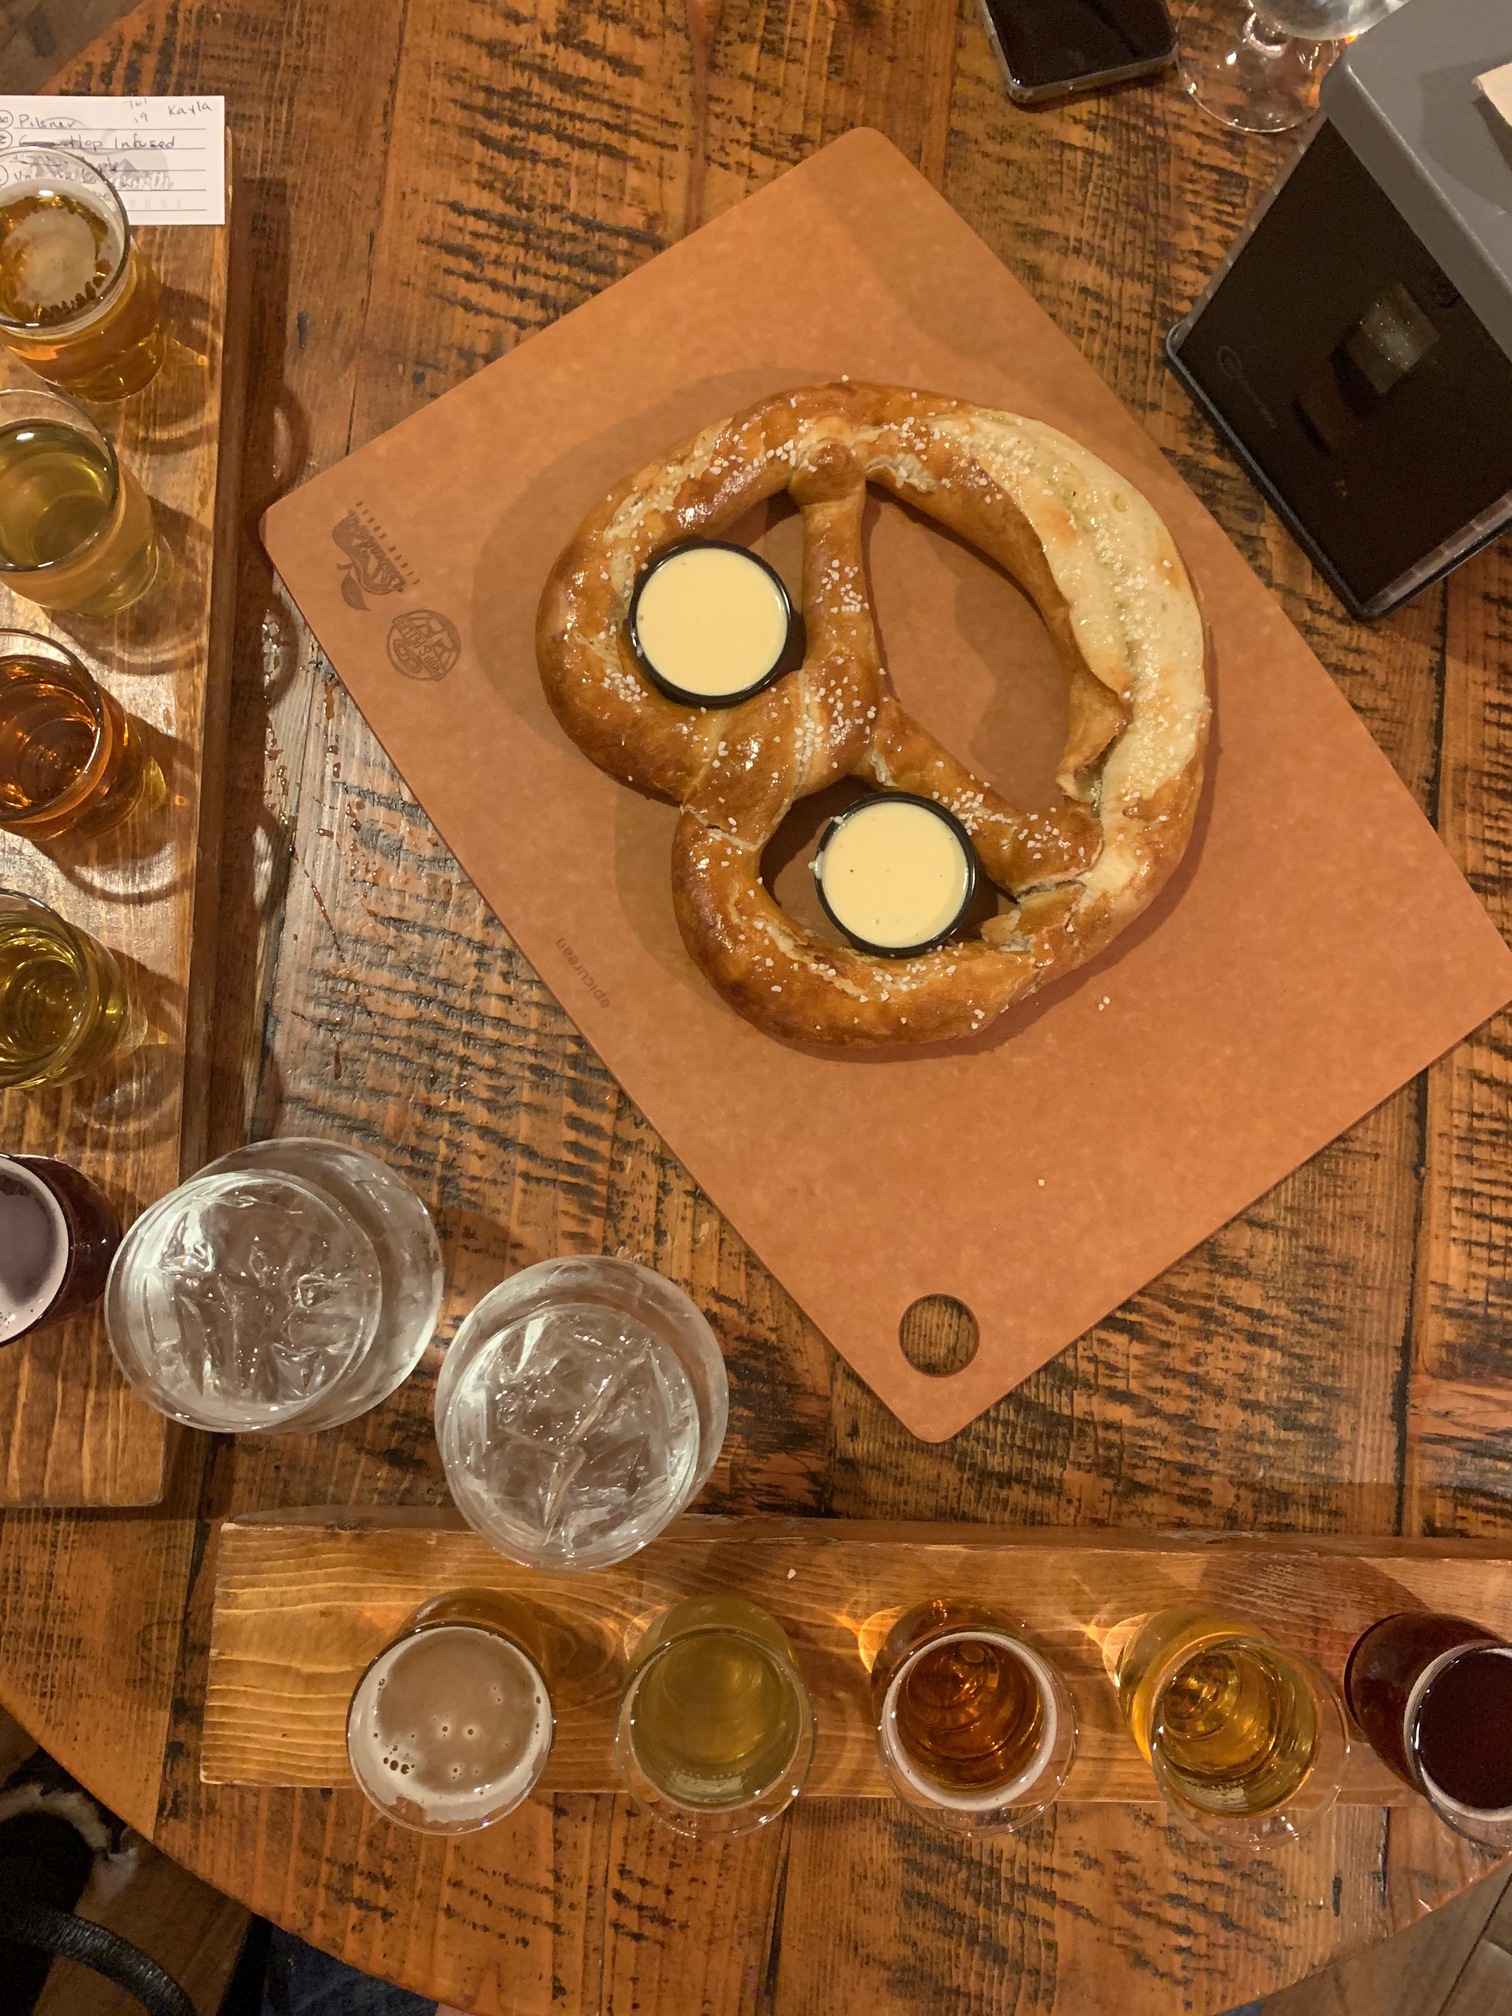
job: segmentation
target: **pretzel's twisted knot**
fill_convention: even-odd
[[[1164,525],[1139,493],[1073,441],[1038,422],[910,390],[843,383],[783,393],[713,426],[629,479],[590,514],[551,572],[538,613],[538,661],[549,703],[571,737],[604,771],[680,805],[671,863],[675,910],[688,951],[725,999],[768,1033],[802,1042],[857,1045],[937,1041],[972,1034],[1024,995],[1091,957],[1151,900],[1185,849],[1200,788],[1209,714],[1203,622],[1183,564]],[[1050,631],[1069,682],[1069,734],[1058,772],[1061,802],[1050,811],[1019,813],[902,710],[881,663],[866,584],[860,527],[868,482],[919,509],[993,558],[1031,595]],[[848,776],[938,800],[968,828],[984,871],[1013,902],[972,937],[911,958],[878,958],[816,938],[785,913],[761,882],[762,852],[794,801]],[[659,550],[688,535],[718,536],[754,505],[786,489],[803,514],[805,661],[771,687],[731,708],[697,709],[668,700],[643,677],[628,643],[625,621],[638,572]]]

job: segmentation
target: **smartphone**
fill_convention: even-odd
[[[1175,55],[1175,30],[1163,0],[979,0],[984,22],[1014,101],[1029,103],[1079,90],[1120,82],[1167,66]]]

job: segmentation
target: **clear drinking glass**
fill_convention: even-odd
[[[460,1326],[442,1364],[435,1404],[437,1438],[453,1499],[471,1526],[501,1553],[532,1568],[586,1570],[620,1561],[641,1548],[687,1505],[707,1480],[722,1445],[729,1407],[724,1363],[712,1331],[690,1299],[665,1277],[627,1260],[593,1257],[547,1261],[521,1271],[484,1297]]]
[[[145,1020],[131,1006],[114,956],[91,935],[71,925],[46,905],[17,891],[0,889],[0,1089],[52,1087],[78,1078],[139,1041],[145,1030]]]
[[[422,1604],[362,1674],[350,1701],[346,1733],[348,1761],[358,1785],[372,1804],[388,1818],[417,1831],[444,1836],[474,1832],[508,1816],[531,1794],[549,1758],[554,1728],[544,1636],[527,1602],[488,1590],[461,1590]]]
[[[799,1794],[812,1760],[815,1732],[812,1702],[784,1632],[773,1617],[739,1596],[690,1597],[664,1613],[641,1640],[620,1704],[615,1737],[616,1762],[624,1787],[651,1816],[681,1834],[698,1837],[727,1836],[755,1831],[780,1815]]]
[[[1317,111],[1319,86],[1341,43],[1350,41],[1395,11],[1401,0],[1242,0],[1197,0],[1178,27],[1179,72],[1185,89],[1206,112],[1233,130],[1278,133],[1301,124]]]
[[[0,387],[0,584],[42,607],[89,616],[112,616],[146,593],[156,575],[158,553],[151,508],[135,477],[119,463],[113,444],[82,409],[58,393]]]
[[[1397,1776],[1423,1794],[1445,1825],[1476,1843],[1505,1854],[1512,1846],[1512,1645],[1484,1627],[1453,1615],[1413,1612],[1386,1617],[1365,1632],[1352,1650],[1344,1678],[1349,1710],[1375,1752]]]
[[[85,399],[117,399],[144,387],[161,367],[167,342],[159,317],[161,291],[155,271],[134,242],[117,190],[90,162],[60,147],[16,147],[0,156],[0,339],[39,376]]]
[[[1230,1845],[1261,1849],[1298,1837],[1333,1807],[1340,1791],[1349,1748],[1342,1710],[1334,1688],[1312,1662],[1242,1619],[1195,1602],[1154,1614],[1133,1630],[1119,1660],[1115,1684],[1126,1726],[1148,1761],[1171,1812],[1188,1830]]]
[[[0,1156],[0,1347],[77,1312],[101,1296],[112,1257],[120,1242],[121,1230],[115,1208],[92,1181],[70,1165],[51,1158],[32,1156]]]
[[[136,809],[157,769],[145,751],[144,732],[67,648],[40,634],[0,628],[0,827],[40,842],[74,832],[97,834],[118,825]]]
[[[215,1432],[310,1433],[348,1421],[383,1401],[415,1369],[433,1332],[442,1288],[441,1251],[429,1213],[409,1185],[375,1157],[355,1147],[304,1138],[263,1142],[222,1157],[155,1204],[130,1228],[112,1267],[104,1301],[107,1333],[121,1371],[139,1393],[172,1419]]]
[[[1049,1660],[1007,1618],[982,1605],[956,1600],[936,1600],[916,1606],[897,1621],[880,1649],[871,1674],[871,1696],[882,1766],[895,1793],[928,1823],[946,1831],[967,1834],[1020,1829],[1039,1817],[1060,1794],[1074,1758],[1077,1730],[1074,1704],[1064,1681]]]

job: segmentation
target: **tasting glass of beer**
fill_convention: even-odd
[[[930,1825],[961,1834],[1020,1829],[1039,1817],[1061,1793],[1074,1756],[1077,1730],[1070,1690],[1049,1660],[1008,1619],[984,1605],[936,1599],[907,1611],[890,1630],[871,1672],[871,1697],[882,1767],[895,1793]]]
[[[686,1598],[656,1620],[639,1643],[619,1707],[615,1741],[616,1763],[626,1791],[655,1819],[682,1834],[699,1838],[750,1833],[772,1821],[798,1796],[811,1762],[815,1733],[813,1705],[785,1634],[774,1618],[741,1597],[720,1595]]]
[[[16,891],[0,889],[0,1089],[52,1087],[80,1077],[142,1039],[146,1021],[132,1009],[114,956],[89,934],[73,926],[44,904]]]
[[[486,1590],[463,1590],[434,1599],[418,1609],[360,1677],[351,1699],[346,1726],[347,1755],[354,1778],[370,1802],[389,1819],[420,1832],[451,1836],[476,1831],[503,1819],[531,1794],[548,1760],[554,1732],[543,1632],[525,1601]]]
[[[1355,1644],[1345,1672],[1345,1693],[1351,1714],[1374,1751],[1395,1774],[1424,1795],[1440,1818],[1457,1833],[1501,1853],[1512,1847],[1512,1644],[1484,1628],[1457,1616],[1403,1612],[1378,1621]]]
[[[143,730],[97,682],[73,654],[52,639],[35,633],[0,628],[0,827],[41,843],[75,832],[93,836],[118,825],[136,809],[155,770],[145,750]]]
[[[436,1433],[449,1486],[460,1513],[487,1542],[515,1561],[540,1569],[583,1570],[611,1565],[638,1551],[679,1514],[705,1484],[723,1443],[728,1411],[728,1384],[717,1340],[695,1305],[679,1287],[654,1271],[624,1259],[555,1259],[524,1269],[487,1295],[461,1324],[443,1362],[435,1399]]]
[[[58,393],[0,387],[0,584],[44,608],[90,616],[112,616],[148,590],[156,574],[158,552],[150,505],[133,474],[121,465],[111,442],[82,409]]]
[[[156,273],[134,242],[117,190],[90,162],[60,147],[18,148],[0,156],[0,339],[40,377],[82,398],[106,402],[145,387],[163,363],[167,339],[160,321],[160,287]]]
[[[256,1144],[221,1157],[152,1206],[130,1229],[112,1265],[104,1300],[107,1335],[121,1372],[142,1396],[172,1419],[213,1432],[307,1433],[348,1422],[389,1396],[415,1368],[433,1334],[442,1288],[441,1252],[429,1211],[410,1186],[378,1159],[354,1146],[295,1137]]]
[[[122,1233],[117,1214],[104,1194],[80,1171],[56,1159],[33,1156],[0,1156],[0,1347],[70,1316],[99,1298]]]
[[[1349,1741],[1336,1691],[1312,1662],[1242,1619],[1192,1603],[1145,1618],[1122,1651],[1115,1684],[1126,1726],[1148,1761],[1172,1814],[1190,1831],[1234,1845],[1261,1849],[1298,1837],[1332,1808],[1340,1792]]]

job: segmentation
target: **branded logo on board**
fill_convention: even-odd
[[[408,678],[427,681],[439,681],[452,669],[460,655],[461,641],[457,628],[445,615],[433,609],[417,609],[396,616],[390,624],[387,641],[388,656],[394,667]]]
[[[406,584],[406,576],[397,555],[387,550],[375,521],[355,508],[346,513],[334,527],[331,536],[340,551],[348,557],[339,566],[342,598],[354,609],[367,609],[365,594],[386,595],[402,592]]]

